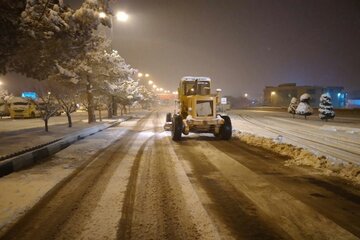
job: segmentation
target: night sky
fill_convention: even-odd
[[[113,46],[130,64],[144,72],[150,73],[153,80],[161,86],[170,90],[175,90],[181,77],[185,75],[200,75],[212,77],[215,88],[222,88],[224,95],[240,96],[246,92],[251,96],[260,96],[265,86],[291,82],[304,85],[344,86],[347,91],[360,89],[360,0],[213,0],[123,0],[113,5],[113,11],[124,10],[131,15],[128,23],[113,22]]]
[[[265,86],[289,82],[312,85],[340,85],[349,89],[360,89],[360,1],[340,0],[285,0],[281,1],[267,0],[216,0],[169,1],[163,0],[128,0],[113,9],[124,9],[132,15],[128,24],[115,23],[113,35],[114,45],[129,62],[142,70],[150,72],[159,83],[168,88],[175,88],[180,77],[184,75],[202,75],[209,76],[214,80],[216,87],[221,87],[225,93],[236,96],[247,92],[251,95],[260,95]]]

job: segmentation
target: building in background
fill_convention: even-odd
[[[307,93],[311,95],[311,99],[310,104],[313,107],[318,107],[321,94],[326,93],[330,94],[334,108],[344,108],[346,105],[347,93],[345,92],[343,87],[333,87],[311,86],[297,86],[296,83],[285,83],[287,84],[282,84],[276,87],[270,86],[266,86],[264,90],[264,105],[266,106],[287,107],[289,104],[292,97],[295,97],[299,99],[302,94]]]
[[[347,108],[360,108],[360,90],[352,90],[354,91],[350,91],[349,94],[347,101]]]

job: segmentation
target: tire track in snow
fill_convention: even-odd
[[[127,239],[131,239],[131,229],[133,216],[134,206],[134,202],[135,198],[138,175],[140,163],[145,148],[149,141],[153,138],[151,137],[145,141],[141,146],[134,160],[133,166],[132,166],[129,180],[126,189],[125,196],[122,209],[122,213],[118,228],[117,234],[117,238],[125,240]]]
[[[292,196],[242,164],[232,158],[222,151],[209,146],[210,143],[203,141],[194,147],[194,151],[201,152],[221,173],[234,187],[239,192],[243,194],[248,198],[270,219],[270,224],[275,224],[282,228],[291,238],[298,239],[331,239],[335,237],[337,239],[358,239],[357,237],[331,220],[325,217],[312,208]],[[237,153],[241,156],[241,150]],[[242,157],[247,158],[243,154]]]
[[[172,149],[171,144],[161,126],[163,123],[162,118],[162,114],[157,114],[153,121],[153,133],[154,137],[148,142],[139,161],[140,166],[134,171],[132,183],[129,183],[128,196],[128,203],[126,207],[128,212],[126,219],[122,220],[121,234],[119,232],[119,239],[213,239],[219,239],[217,232],[197,197],[184,171],[180,162]]]
[[[232,184],[228,181],[218,169],[209,162],[208,157],[202,153],[208,151],[208,147],[200,147],[198,142],[194,139],[186,139],[179,144],[175,149],[177,154],[185,164],[189,166],[187,173],[194,185],[198,185],[197,189],[202,199],[204,206],[214,220],[222,237],[232,239],[289,239],[289,236],[275,224],[272,224],[257,206],[248,198],[243,194],[235,189]],[[204,193],[200,194],[202,190]],[[205,139],[211,141],[211,139]]]
[[[286,158],[258,147],[252,146],[242,142],[238,141],[221,142],[215,141],[208,141],[212,146],[253,171],[274,185],[311,207],[343,228],[357,236],[360,237],[360,222],[356,220],[360,219],[360,194],[359,190],[343,181],[333,177],[326,177],[319,175],[317,170],[295,166],[289,167],[283,165]]]
[[[82,217],[76,216],[80,208],[86,204],[82,201],[90,193],[92,189],[101,179],[107,183],[107,179],[102,179],[104,172],[108,171],[113,172],[114,166],[111,161],[106,161],[103,159],[111,159],[117,152],[117,148],[125,144],[131,145],[131,143],[137,133],[136,131],[128,131],[128,135],[116,141],[108,147],[99,151],[98,155],[87,163],[86,166],[68,179],[59,189],[40,201],[37,205],[5,234],[2,239],[27,239],[31,240],[36,239],[52,239],[59,235],[67,237],[75,238],[82,232],[78,222],[74,222],[75,228],[71,223],[67,224],[71,217],[75,216],[75,219],[86,219],[86,216]],[[99,188],[100,190],[90,200],[89,206],[94,206],[104,190],[104,188]],[[140,128],[146,123],[147,119],[140,119],[135,128]],[[69,229],[63,229],[66,225],[71,227]]]

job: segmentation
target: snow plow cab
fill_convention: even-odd
[[[169,113],[166,116],[165,130],[171,130],[173,140],[177,141],[181,139],[182,134],[187,135],[191,132],[196,133],[212,133],[217,137],[221,139],[228,140],[231,138],[232,132],[232,127],[230,118],[225,115],[217,113],[217,107],[220,102],[220,89],[217,89],[217,94],[211,94],[211,79],[207,77],[196,77],[188,76],[182,78],[178,89],[177,111],[173,114]]]

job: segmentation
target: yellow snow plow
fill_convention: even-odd
[[[217,107],[220,103],[220,94],[221,90],[217,89],[216,94],[211,94],[211,79],[207,77],[200,77],[186,76],[181,79],[178,90],[177,109],[174,114],[167,113],[166,118],[166,122],[164,126],[164,130],[170,130],[172,134],[172,138],[175,142],[181,140],[182,134],[187,135],[191,132],[196,133],[212,133],[217,137],[221,139],[228,140],[231,138],[232,132],[232,125],[229,116],[217,113]]]

